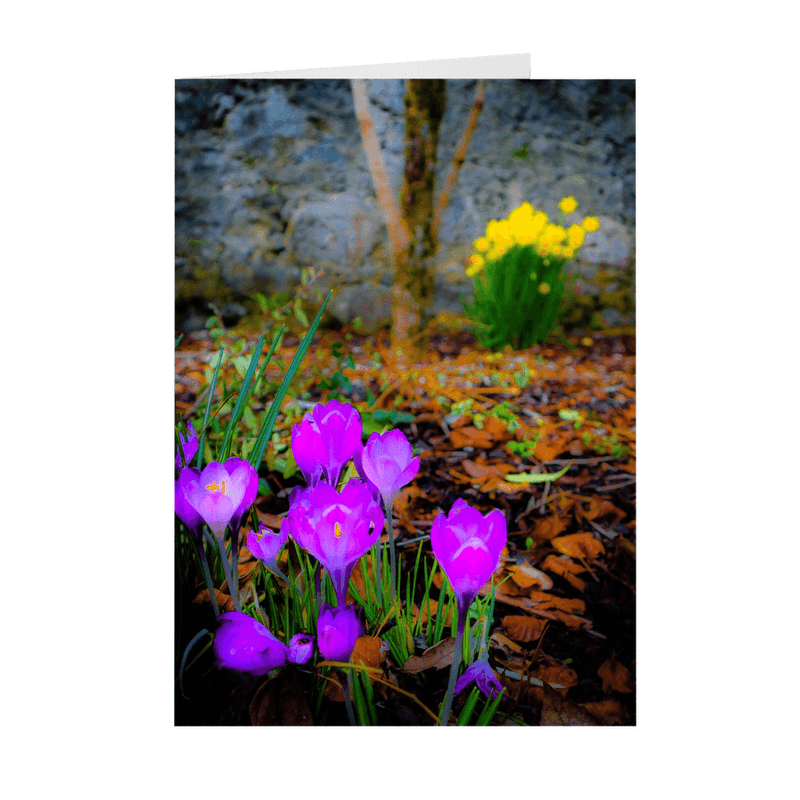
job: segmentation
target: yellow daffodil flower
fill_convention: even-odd
[[[596,231],[599,227],[599,221],[597,217],[588,217],[583,220],[582,227],[586,232],[591,232]]]
[[[466,269],[466,274],[471,277],[484,268],[485,263],[482,256],[475,254],[471,254],[469,260],[469,265]]]
[[[567,231],[567,239],[569,247],[574,250],[579,248],[583,243],[585,235],[584,229],[579,226],[573,224]]]
[[[578,206],[578,204],[573,195],[562,199],[559,204],[559,208],[563,213],[568,214],[574,211]]]

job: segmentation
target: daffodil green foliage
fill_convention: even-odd
[[[584,242],[585,233],[598,229],[598,218],[588,217],[579,224],[572,224],[568,227],[550,222],[548,215],[525,201],[505,219],[489,221],[484,236],[477,238],[465,273],[475,279],[474,297],[471,305],[464,301],[465,312],[473,323],[476,336],[481,343],[494,349],[503,349],[507,344],[518,350],[544,340],[553,328],[561,312],[565,285],[562,275],[563,267],[573,259]],[[573,214],[578,205],[573,196],[562,200],[559,207],[562,214]]]

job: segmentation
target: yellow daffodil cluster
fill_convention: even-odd
[[[465,272],[471,277],[484,268],[486,262],[499,259],[514,246],[532,246],[541,258],[552,257],[569,260],[583,244],[585,233],[597,230],[600,221],[595,217],[586,217],[580,225],[573,224],[568,229],[550,222],[547,214],[534,208],[530,203],[525,202],[512,212],[507,219],[489,221],[484,236],[477,238]],[[565,213],[572,213],[578,205],[574,197],[562,198],[559,209]]]

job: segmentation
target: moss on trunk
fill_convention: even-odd
[[[423,325],[425,312],[431,301],[435,284],[431,261],[439,248],[434,225],[434,190],[439,133],[445,109],[445,81],[441,79],[408,79],[405,97],[405,168],[400,199],[401,212],[410,237],[404,263],[396,264],[392,345],[397,349],[410,349],[418,353],[426,349],[428,343],[423,340]]]

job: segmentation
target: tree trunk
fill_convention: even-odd
[[[391,346],[396,356],[419,358],[428,349],[424,325],[425,312],[431,301],[435,284],[433,260],[437,250],[439,226],[466,154],[482,106],[486,80],[478,80],[475,99],[464,133],[456,151],[445,185],[435,206],[433,201],[439,131],[445,108],[445,80],[408,79],[405,100],[405,168],[399,204],[392,194],[369,109],[366,80],[351,79],[354,106],[379,204],[385,215],[394,265],[394,282],[392,292],[392,313]]]
[[[432,299],[434,288],[434,272],[430,263],[439,247],[434,226],[434,190],[439,132],[445,108],[445,80],[408,79],[405,99],[405,167],[400,199],[400,206],[405,227],[409,235],[404,263],[396,263],[393,294],[393,322],[391,336],[392,350],[418,356],[427,349],[424,324],[425,313]]]

